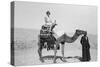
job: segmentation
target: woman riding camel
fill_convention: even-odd
[[[48,31],[51,32],[52,32],[51,27],[55,22],[56,24],[56,20],[53,22],[50,16],[51,12],[50,14],[50,11],[47,11],[46,13],[46,17],[44,17],[45,23],[45,25],[43,26],[47,27]]]
[[[47,42],[48,47],[47,50],[50,50],[51,48],[55,48],[53,47],[54,45],[53,45],[55,42],[56,41],[56,38],[54,36],[55,33],[54,33],[53,29],[55,27],[56,24],[56,20],[53,22],[50,16],[50,12],[48,11],[46,12],[46,17],[44,17],[44,20],[45,20],[45,24],[42,26],[42,31],[44,34],[43,34],[44,35],[44,38],[46,37],[46,39],[42,39]],[[54,26],[54,27],[53,27]]]

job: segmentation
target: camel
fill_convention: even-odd
[[[71,37],[70,37],[65,33],[61,36],[57,38],[55,45],[54,52],[54,63],[56,63],[56,58],[57,48],[56,48],[60,43],[62,46],[62,51],[61,49],[62,53],[62,59],[65,63],[66,61],[64,58],[64,49],[65,43],[72,43],[76,41],[80,35],[87,34],[87,32],[82,30],[76,29],[76,30],[75,34]]]
[[[43,30],[40,30],[40,34],[38,36],[38,51],[39,57],[41,62],[45,62],[44,61],[42,57],[42,50],[44,47],[45,42],[48,42],[44,40],[45,41],[41,42],[40,35],[42,31]],[[53,31],[54,27],[58,24],[54,23],[53,23],[51,27],[51,31]],[[55,44],[55,40],[51,40],[54,42],[51,44]],[[53,34],[53,33],[52,32],[52,34]]]
[[[70,37],[65,33],[61,36],[56,39],[56,41],[54,41],[53,45],[54,43],[54,58],[53,62],[56,63],[57,55],[56,57],[57,49],[58,45],[61,44],[62,50],[61,49],[62,53],[62,58],[63,62],[67,62],[66,61],[64,58],[64,49],[65,43],[72,43],[77,40],[79,36],[87,33],[86,31],[81,30],[77,29],[75,33],[72,37]],[[42,56],[42,52],[43,46],[45,42],[41,43],[40,38],[40,36],[38,36],[39,40],[38,39],[39,43],[38,41],[38,48],[39,46],[38,50],[39,58],[41,62],[44,62],[44,60]],[[53,29],[53,28],[58,24],[54,23],[51,28],[51,32]]]

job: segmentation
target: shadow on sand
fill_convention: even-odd
[[[69,57],[64,57],[65,60],[72,59],[76,59],[80,61],[81,62],[83,62],[82,57],[78,56],[67,56]],[[45,60],[51,60],[55,57],[52,55],[49,55],[41,57]],[[65,62],[65,61],[63,61],[63,57],[61,56],[56,56],[56,60],[59,59],[62,61]],[[66,61],[66,62],[67,62],[68,61]]]

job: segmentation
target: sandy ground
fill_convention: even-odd
[[[17,66],[30,65],[45,64],[52,64],[53,63],[53,59],[45,59],[45,62],[44,63],[40,62],[38,52],[37,53],[38,46],[36,46],[32,47],[23,49],[15,49],[15,65]],[[72,57],[77,56],[81,57],[82,51],[81,52],[81,48],[82,47],[78,48],[73,47],[75,46],[65,45],[65,49],[64,47],[65,53],[64,51],[65,55],[63,56],[68,57]],[[97,49],[90,49],[91,59],[91,61],[96,61],[97,59]],[[54,51],[53,50],[47,51],[45,50],[47,49],[43,49],[43,56],[52,55],[54,55]],[[70,63],[75,62],[81,62],[77,59],[75,58],[71,58],[69,59],[65,59],[68,61],[65,63],[69,63],[72,62]],[[61,51],[62,50],[58,50],[57,54],[58,56],[62,56]],[[56,63],[64,63],[59,59],[55,60],[58,62]]]

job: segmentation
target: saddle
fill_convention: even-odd
[[[51,32],[50,30],[50,26],[44,25],[43,25],[40,31],[40,38],[49,38],[51,35],[52,30]]]
[[[54,49],[54,46],[56,39],[53,35],[53,31],[51,31],[49,26],[45,26],[43,25],[40,31],[40,41],[44,43],[47,42],[47,50]],[[60,47],[56,48],[59,49],[59,48]]]

